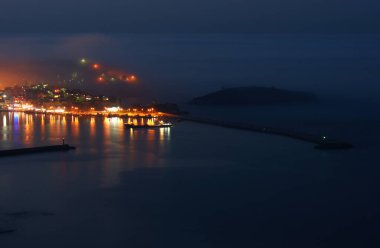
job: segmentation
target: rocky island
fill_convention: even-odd
[[[276,104],[299,103],[308,103],[316,101],[316,96],[312,93],[279,89],[271,87],[260,87],[252,86],[249,87],[224,88],[218,91],[211,93],[193,99],[188,103],[198,105],[257,105]]]

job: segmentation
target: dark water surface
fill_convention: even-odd
[[[377,156],[378,146],[366,146],[348,151],[316,151],[311,144],[285,138],[184,122],[178,123],[171,129],[149,130],[131,130],[123,128],[123,120],[118,118],[85,118],[33,115],[17,113],[0,113],[0,147],[4,149],[37,145],[58,144],[64,136],[67,142],[78,147],[75,151],[4,158],[0,158],[0,229],[15,229],[13,233],[0,235],[0,247],[378,247],[379,243],[377,238],[380,225],[379,169]]]

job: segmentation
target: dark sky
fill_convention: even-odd
[[[25,81],[34,82],[46,81],[53,82],[56,74],[71,76],[66,69],[77,66],[80,58],[85,57],[107,66],[114,66],[126,72],[135,74],[139,79],[137,84],[131,85],[134,89],[143,88],[140,92],[146,94],[149,90],[162,99],[173,101],[184,100],[225,87],[253,85],[310,91],[320,94],[341,95],[346,97],[378,99],[380,94],[380,35],[368,34],[258,34],[67,34],[57,35],[23,34],[0,37],[0,88]],[[109,84],[109,89],[115,92],[114,84]],[[94,82],[87,82],[88,88],[92,88]],[[120,94],[131,93],[130,89],[125,93],[116,88]]]
[[[132,32],[286,32],[329,33],[366,32],[380,32],[380,1],[376,0],[224,0],[193,0],[189,1],[171,0],[110,0],[104,1],[84,0],[2,0],[0,4],[0,32]]]

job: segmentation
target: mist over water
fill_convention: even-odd
[[[250,85],[267,86],[289,89],[310,91],[325,96],[360,99],[376,99],[380,92],[379,80],[380,76],[380,35],[322,35],[218,34],[135,34],[115,35],[93,34],[74,34],[70,35],[39,35],[1,36],[0,41],[0,61],[2,65],[0,72],[0,81],[2,85],[22,80],[54,80],[54,76],[61,70],[68,74],[67,63],[76,63],[80,57],[87,57],[108,64],[114,65],[139,75],[139,86],[107,86],[107,92],[122,96],[185,102],[193,97],[226,87]],[[44,65],[63,65],[54,67],[54,70],[43,70]],[[4,75],[8,67],[12,67],[12,74]],[[89,89],[94,82],[87,82]]]

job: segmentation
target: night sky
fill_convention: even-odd
[[[367,33],[380,32],[380,2],[376,0],[306,0],[195,0],[189,1],[167,0],[112,0],[104,1],[82,0],[2,0],[0,8],[0,32],[7,32],[113,32],[216,32],[275,32],[332,33],[363,32]]]
[[[110,0],[106,1],[86,0],[2,0],[0,6],[0,88],[22,82],[54,81],[57,74],[67,73],[67,64],[76,62],[83,56],[101,63],[111,64],[123,70],[137,75],[141,94],[147,94],[149,88],[159,97],[184,99],[228,86],[256,85],[303,90],[363,98],[370,96],[377,97],[380,92],[378,80],[380,63],[380,2],[373,0],[307,0],[197,0],[189,1],[165,0]],[[116,90],[112,84],[109,90]]]

